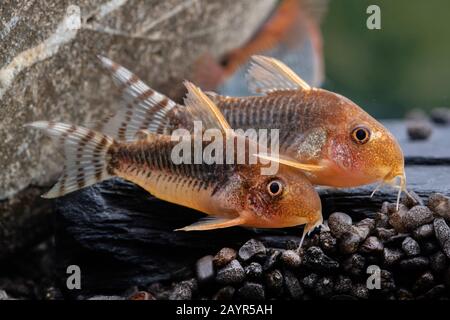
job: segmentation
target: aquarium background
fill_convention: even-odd
[[[334,1],[329,2],[328,13],[323,23],[324,49],[326,72],[325,88],[338,92],[352,99],[374,116],[384,118],[401,118],[408,110],[419,108],[429,110],[433,108],[449,105],[450,54],[450,1],[438,0],[417,1],[397,0],[376,1],[356,0]],[[369,30],[366,26],[367,15],[366,10],[370,4],[378,4],[381,9],[381,30]]]

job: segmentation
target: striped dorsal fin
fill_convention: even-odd
[[[279,60],[263,56],[254,55],[247,74],[248,85],[250,90],[255,93],[259,93],[268,94],[275,91],[292,90],[309,90],[312,88],[292,70]]]
[[[193,119],[202,120],[203,126],[207,129],[211,128],[215,128],[220,129],[223,133],[227,130],[231,130],[231,127],[221,112],[215,104],[201,89],[190,82],[185,80],[184,84],[187,90],[187,94],[184,101],[186,107],[186,111],[190,113]]]
[[[124,67],[116,63],[105,57],[98,56],[104,67],[111,72],[115,83],[118,85],[122,92],[123,107],[114,114],[105,120],[101,125],[96,127],[96,129],[119,140],[126,141],[136,140],[136,134],[141,130],[147,130],[154,133],[165,133],[164,129],[167,125],[167,115],[177,104],[166,96],[150,88],[134,74]]]

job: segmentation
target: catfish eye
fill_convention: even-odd
[[[277,196],[281,194],[283,190],[283,185],[281,181],[277,180],[273,180],[268,183],[267,188],[268,193],[272,196]]]
[[[352,131],[351,136],[354,141],[359,144],[364,144],[369,141],[370,135],[370,130],[365,127],[357,127]]]

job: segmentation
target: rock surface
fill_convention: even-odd
[[[190,78],[191,70],[201,55],[208,53],[215,57],[219,57],[246,42],[268,16],[276,4],[276,0],[198,0],[152,0],[139,2],[125,0],[77,1],[72,4],[65,2],[27,0],[2,2],[0,9],[0,128],[0,168],[0,221],[0,256],[39,241],[48,235],[51,221],[48,214],[40,216],[42,211],[30,212],[37,202],[43,203],[34,190],[42,188],[46,189],[53,183],[60,171],[61,158],[50,141],[37,132],[24,129],[23,124],[37,120],[59,120],[71,123],[88,124],[98,120],[118,107],[119,98],[110,76],[103,71],[95,58],[97,54],[105,55],[132,70],[153,87],[176,99],[181,98],[181,80]],[[33,195],[34,199],[27,201],[20,200]],[[20,203],[20,207],[9,202]]]

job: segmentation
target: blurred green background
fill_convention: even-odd
[[[391,0],[377,1],[355,0],[330,0],[328,13],[323,24],[325,61],[326,65],[326,79],[324,87],[342,94],[350,98],[376,117],[387,118],[402,117],[409,109],[418,108],[429,110],[435,107],[449,106],[450,71],[450,0]],[[367,15],[366,10],[371,3],[381,7],[381,30],[369,30],[366,26]]]

